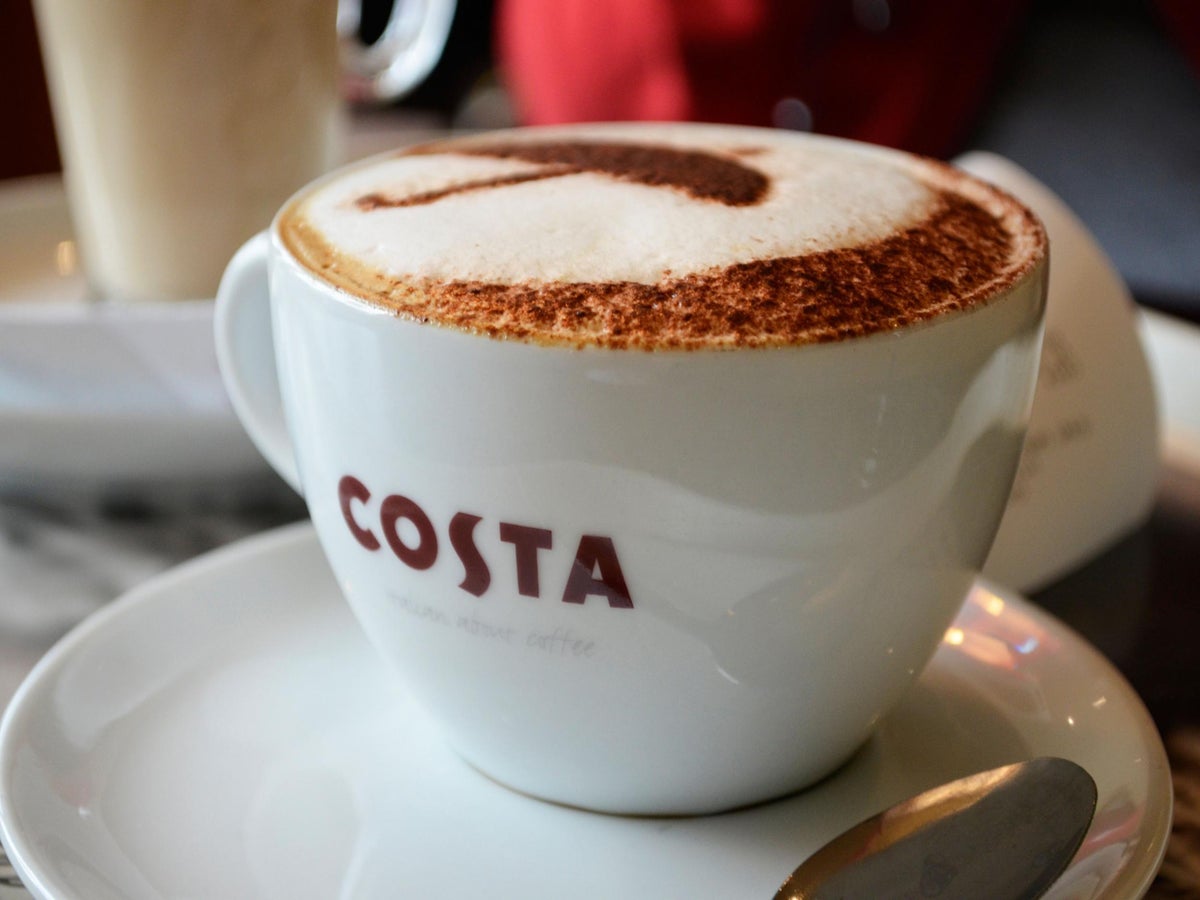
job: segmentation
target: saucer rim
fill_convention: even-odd
[[[178,589],[206,573],[234,567],[247,560],[286,552],[290,548],[310,543],[318,548],[311,522],[301,521],[238,540],[181,564],[146,581],[88,617],[58,641],[27,675],[0,718],[0,839],[11,862],[30,894],[43,900],[67,900],[78,896],[70,887],[57,883],[54,866],[46,865],[41,872],[33,861],[39,856],[15,822],[17,817],[10,798],[22,724],[39,714],[39,707],[29,701],[80,650],[113,622],[137,615],[141,607],[170,598]],[[975,586],[1001,597],[1061,639],[1065,649],[1057,652],[1086,657],[1088,665],[1106,673],[1125,704],[1148,757],[1140,760],[1145,780],[1146,811],[1142,821],[1143,836],[1127,856],[1103,893],[1095,896],[1104,900],[1144,895],[1156,876],[1166,852],[1171,826],[1174,800],[1166,751],[1149,711],[1130,683],[1098,649],[1062,621],[1018,594],[979,577]]]

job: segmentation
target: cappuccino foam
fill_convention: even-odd
[[[890,330],[989,300],[1031,273],[1045,256],[1046,237],[1038,221],[1011,197],[947,165],[893,151],[808,135],[726,126],[668,125],[593,125],[501,132],[416,147],[334,174],[295,198],[276,223],[285,246],[301,264],[338,289],[402,316],[497,337],[573,345],[656,348],[784,345],[833,340]]]

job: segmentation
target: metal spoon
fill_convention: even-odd
[[[831,841],[800,865],[775,895],[775,900],[836,900],[928,897],[1001,900],[1031,900],[1042,895],[1062,874],[1081,844],[1095,812],[1097,792],[1093,778],[1080,766],[1063,759],[1044,757],[976,774],[924,792],[860,823]]]

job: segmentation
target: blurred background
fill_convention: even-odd
[[[1015,162],[1058,194],[1091,231],[1142,305],[1200,322],[1200,0],[642,0],[458,0],[448,41],[430,76],[402,99],[384,104],[348,103],[350,130],[374,149],[437,131],[576,121],[646,119],[729,122],[812,131],[870,141],[949,159],[972,150],[989,150]],[[1192,471],[1167,478],[1150,521],[1081,570],[1033,596],[1114,660],[1142,694],[1168,742],[1177,775],[1177,819],[1168,865],[1151,897],[1200,897],[1200,680],[1196,676],[1195,636],[1200,633],[1200,607],[1195,604],[1200,523],[1200,479]],[[177,508],[134,495],[103,496],[97,506],[58,497],[0,497],[0,708],[42,651],[85,614],[160,570],[212,547],[305,515],[299,500],[273,481],[264,502],[230,512],[209,495]],[[0,186],[62,169],[30,0],[0,0]],[[90,431],[64,431],[74,418],[45,416],[40,406],[6,408],[1,395],[0,437],[60,481],[79,456],[103,466],[130,466],[125,442],[137,437],[125,419],[113,426],[107,457],[89,418]],[[196,444],[188,430],[208,420],[163,416],[165,430],[154,431],[158,454]],[[378,39],[393,0],[366,0],[357,31],[367,43]],[[258,485],[273,478],[243,439]],[[66,357],[47,352],[47,372]]]
[[[946,158],[977,148],[1008,156],[1058,193],[1088,225],[1143,303],[1195,319],[1200,312],[1200,5],[1189,0],[985,0],[969,4],[918,0],[459,0],[447,47],[429,78],[407,97],[388,106],[354,108],[354,118],[380,128],[477,128],[584,120],[685,119],[784,127],[857,138]],[[60,165],[29,0],[0,0],[0,90],[4,91],[0,179],[56,171]],[[392,0],[367,0],[359,29],[367,42],[378,37]]]

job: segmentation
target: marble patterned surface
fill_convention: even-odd
[[[12,499],[0,500],[0,708],[4,707],[28,671],[53,643],[84,617],[150,577],[194,556],[242,537],[304,517],[302,502],[281,487],[249,506],[235,508],[203,498],[166,504],[130,499],[76,504]]]

